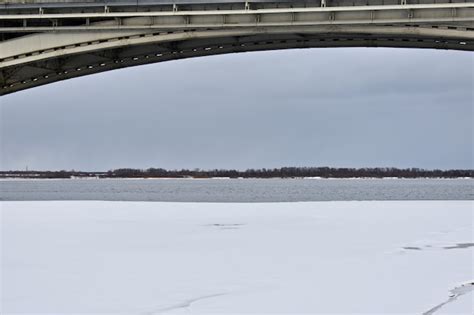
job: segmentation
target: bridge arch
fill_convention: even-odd
[[[79,13],[49,14],[41,13],[39,17],[29,11],[23,15],[16,12],[5,15],[8,22],[24,17],[24,27],[18,27],[12,24],[0,28],[7,36],[0,43],[0,95],[76,77],[128,67],[180,59],[231,53],[297,48],[352,47],[389,47],[474,50],[474,4],[462,3],[456,4],[419,5],[347,7],[343,6],[332,8],[307,6],[300,8],[289,7],[252,10],[247,8],[235,10],[189,10],[184,12],[176,11],[99,13],[104,20],[90,23],[91,16],[96,18],[98,13]],[[55,22],[50,26],[43,23],[45,14],[49,21],[52,15],[64,23]],[[85,24],[65,25],[78,17],[85,19]],[[400,18],[409,12],[408,18]],[[443,14],[449,14],[450,18],[446,18]]]

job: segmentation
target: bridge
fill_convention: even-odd
[[[444,49],[474,51],[474,0],[255,0],[246,2],[239,0],[11,0],[0,0],[0,95],[6,94],[66,79],[132,66],[193,57],[242,52],[295,48],[332,47],[393,47]]]

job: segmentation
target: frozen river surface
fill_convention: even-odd
[[[473,313],[473,228],[473,201],[388,201],[277,203],[161,203],[78,201],[39,201],[33,202],[1,202],[1,313],[91,314],[238,313],[403,313],[421,314]]]

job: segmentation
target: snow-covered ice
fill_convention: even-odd
[[[51,202],[1,202],[1,313],[91,314],[234,313],[404,313],[420,314],[473,313],[474,201],[396,201],[279,203],[169,203],[139,202],[55,201]]]

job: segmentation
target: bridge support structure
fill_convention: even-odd
[[[280,49],[322,47],[398,47],[448,49],[474,51],[474,3],[460,0],[455,3],[424,0],[420,3],[397,2],[393,4],[356,5],[361,0],[353,0],[353,5],[349,6],[342,0],[324,0],[300,2],[292,1],[272,1],[242,2],[222,1],[176,2],[168,3],[157,0],[141,0],[134,5],[125,1],[81,3],[65,0],[55,3],[36,1],[26,4],[11,3],[0,8],[0,95],[62,80],[130,66],[194,57],[228,53]]]

